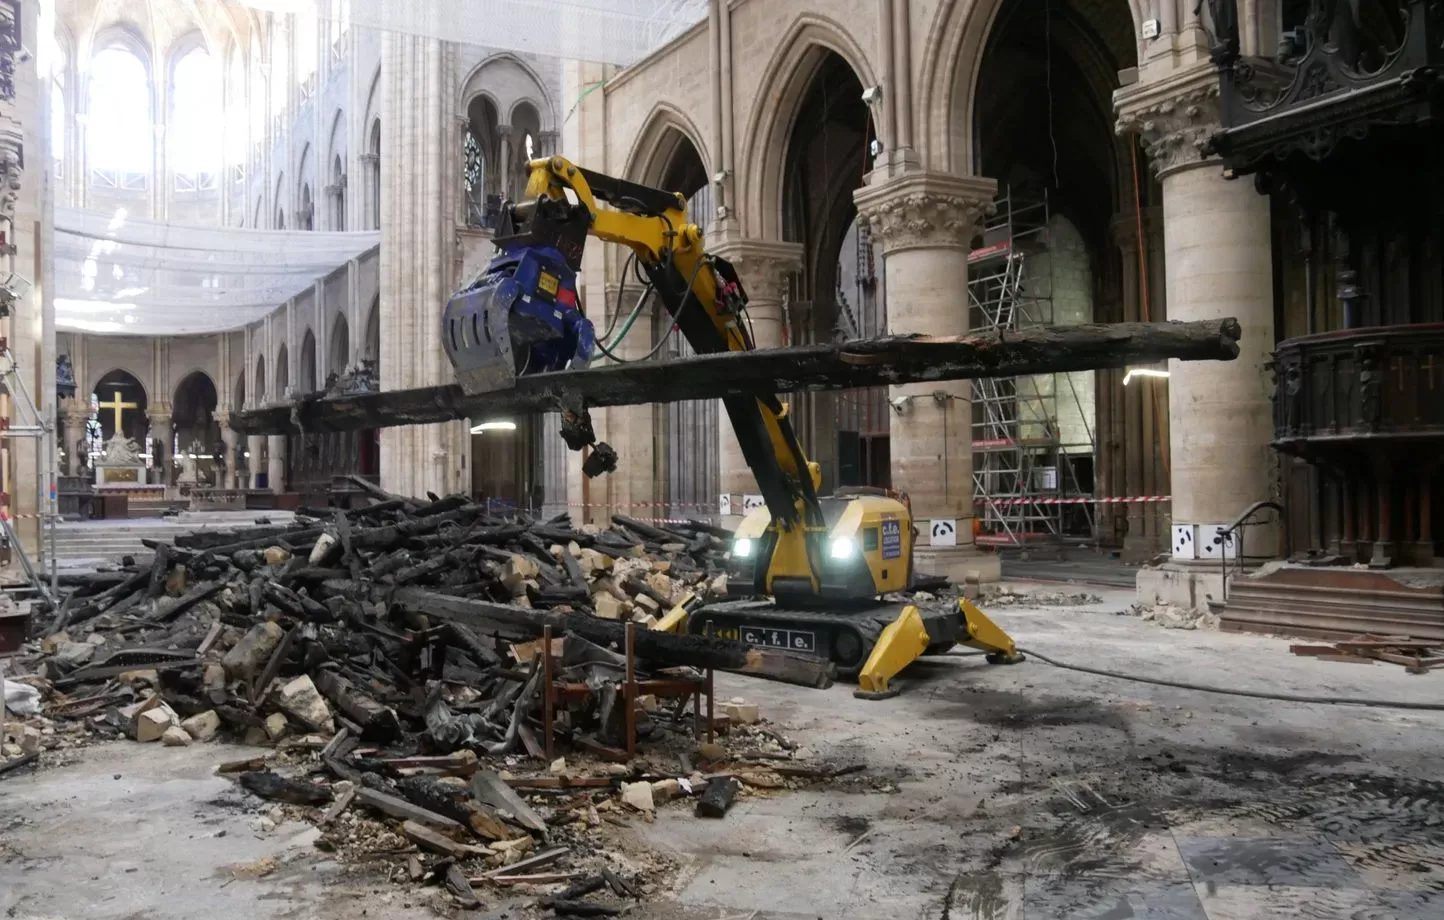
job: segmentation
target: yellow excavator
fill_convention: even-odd
[[[930,604],[886,602],[883,597],[912,587],[914,527],[906,496],[878,489],[840,489],[822,496],[819,467],[806,459],[791,424],[787,405],[770,395],[724,397],[722,402],[765,504],[745,516],[733,537],[727,601],[679,604],[656,628],[722,637],[832,660],[842,676],[857,676],[860,697],[892,696],[891,679],[920,656],[962,644],[985,651],[993,664],[1021,661],[1012,639],[968,600]],[[520,376],[586,367],[597,351],[619,361],[579,308],[576,281],[588,236],[625,246],[631,253],[626,271],[638,270],[646,288],[622,333],[651,296],[671,315],[675,327],[698,354],[754,350],[745,291],[731,263],[705,251],[702,230],[687,221],[685,197],[589,171],[560,157],[532,160],[523,200],[503,206],[491,263],[449,300],[443,318],[443,343],[463,391],[473,395],[505,390]],[[571,396],[562,409],[562,435],[571,449],[584,451],[586,475],[596,476],[616,468],[616,452],[596,440],[583,399]]]

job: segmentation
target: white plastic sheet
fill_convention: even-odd
[[[258,320],[333,270],[379,244],[378,231],[346,232],[279,231],[173,224],[132,217],[125,211],[105,212],[56,207],[56,323],[59,330],[134,335],[175,335],[225,332]]]
[[[351,26],[422,36],[517,52],[628,66],[707,16],[707,0],[422,0],[344,0],[340,3],[324,0],[243,0],[243,4],[261,10],[346,18]]]
[[[3,684],[3,692],[5,708],[11,713],[22,716],[37,715],[40,711],[41,692],[33,686],[4,679]]]

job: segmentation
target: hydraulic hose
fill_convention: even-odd
[[[1395,701],[1348,697],[1331,697],[1244,690],[1150,677],[1068,663],[1050,657],[1035,650],[1019,646],[1018,651],[1054,667],[1111,678],[1208,693],[1278,701],[1317,704],[1362,706],[1366,707],[1429,711],[1444,711],[1444,703],[1426,702]]]

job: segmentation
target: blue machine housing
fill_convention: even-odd
[[[520,244],[505,248],[493,258],[478,280],[449,299],[443,318],[443,344],[466,393],[483,393],[512,386],[517,376],[588,366],[596,345],[594,326],[577,308],[576,275],[558,249],[534,244]]]

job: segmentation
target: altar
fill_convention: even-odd
[[[98,490],[115,489],[130,489],[147,486],[147,476],[149,472],[133,440],[118,431],[105,445],[102,456],[94,462],[95,485]],[[155,486],[163,491],[163,485]]]

